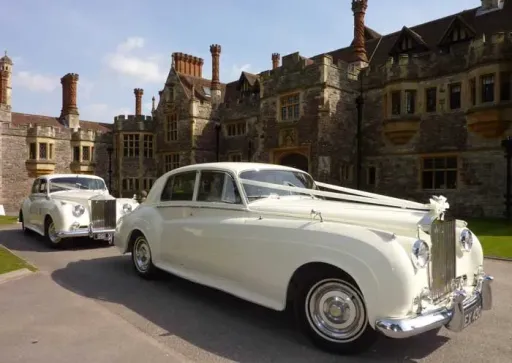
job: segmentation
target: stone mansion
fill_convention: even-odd
[[[270,55],[269,69],[257,74],[242,72],[238,80],[224,84],[219,78],[221,45],[211,45],[212,75],[204,75],[202,71],[204,60],[189,54],[173,53],[171,68],[157,99],[153,98],[152,115],[141,115],[143,89],[135,88],[135,115],[115,116],[113,124],[80,120],[76,98],[79,81],[79,74],[69,73],[62,78],[62,108],[59,116],[30,115],[11,111],[11,78],[13,63],[7,55],[0,59],[0,202],[8,212],[17,212],[21,201],[29,192],[33,177],[48,173],[93,173],[106,179],[114,195],[131,196],[137,191],[148,190],[158,176],[181,165],[215,161],[258,161],[294,166],[309,172],[318,180],[424,202],[432,195],[445,195],[456,213],[467,216],[503,216],[506,185],[504,152],[500,142],[512,132],[512,0],[482,0],[481,6],[385,35],[380,34],[364,25],[369,0],[351,0],[354,19],[353,42],[346,47],[310,57],[294,53],[282,57],[277,53]],[[362,108],[359,114],[356,100]]]

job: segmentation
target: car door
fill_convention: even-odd
[[[33,220],[36,227],[43,231],[44,231],[44,218],[46,213],[44,207],[47,201],[48,183],[47,178],[41,178],[37,187],[37,192],[34,196],[34,200],[31,204],[31,214],[33,214]]]
[[[247,213],[233,176],[227,172],[215,170],[201,170],[199,177],[195,204],[191,209],[191,215],[187,227],[195,232],[190,234],[186,244],[183,248],[188,257],[188,265],[192,269],[211,278],[213,277],[232,282],[240,281],[240,271],[251,256],[245,253],[244,242],[246,238],[244,225]]]
[[[26,218],[26,222],[32,226],[37,226],[37,201],[40,197],[39,187],[41,179],[39,178],[34,180],[30,193],[28,197],[28,203],[26,207],[24,218]]]
[[[187,268],[189,256],[184,251],[184,247],[190,238],[195,232],[190,223],[191,216],[190,214],[195,188],[197,173],[195,170],[178,173],[169,176],[163,189],[156,209],[162,222],[160,230],[158,232],[159,253],[158,260],[175,268]]]

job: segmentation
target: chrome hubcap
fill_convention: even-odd
[[[311,288],[306,298],[306,314],[311,327],[320,335],[329,340],[337,342],[347,342],[355,340],[364,332],[366,324],[366,317],[364,304],[360,293],[349,284],[341,280],[330,279],[321,281]]]
[[[151,259],[151,255],[149,247],[146,241],[142,238],[138,238],[135,243],[134,250],[134,259],[136,266],[139,271],[144,272],[148,269]]]
[[[54,243],[58,243],[60,240],[60,238],[59,238],[54,224],[53,221],[49,223],[48,229],[48,233],[50,240]]]

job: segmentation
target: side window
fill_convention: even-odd
[[[192,201],[193,197],[196,176],[196,172],[195,171],[191,172],[188,172],[177,174],[168,178],[161,195],[161,201]]]
[[[31,190],[31,192],[32,194],[39,193],[39,187],[40,179],[35,179],[37,180],[34,180]]]
[[[47,181],[44,179],[43,178],[40,182],[39,187],[39,193],[43,193],[46,194],[47,190]]]
[[[241,204],[242,201],[234,180],[233,177],[226,173],[217,171],[203,171],[200,178],[199,187],[197,198],[197,201],[214,202],[236,204]]]

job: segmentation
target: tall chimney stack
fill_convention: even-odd
[[[352,0],[352,10],[354,14],[354,52],[355,60],[358,61],[368,63],[368,60],[365,45],[365,21],[364,19],[368,4],[368,0]]]
[[[212,58],[212,73],[211,86],[211,90],[220,90],[219,66],[220,60],[221,46],[217,44],[214,44],[210,46],[210,50]]]
[[[219,72],[220,55],[221,51],[221,46],[217,44],[213,44],[210,46],[210,50],[212,58],[212,71],[211,88],[210,86],[211,92],[211,100],[212,104],[219,104],[221,97],[221,92]]]
[[[80,127],[79,122],[79,114],[77,104],[77,84],[79,79],[79,75],[75,73],[69,73],[61,78],[62,90],[62,100],[61,121],[68,127],[76,130]]]
[[[142,115],[142,103],[143,89],[139,88],[135,88],[134,90],[135,98],[135,115],[137,116]]]
[[[176,52],[172,54],[172,60],[173,66],[176,72],[183,74],[192,76],[202,78],[202,67],[205,61],[201,58],[197,57],[184,53]]]
[[[275,69],[279,67],[280,59],[280,54],[278,53],[273,53],[272,56],[272,69]]]

